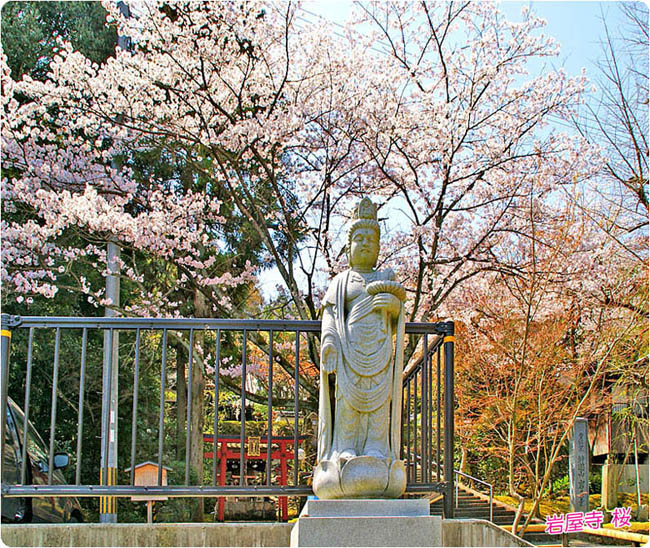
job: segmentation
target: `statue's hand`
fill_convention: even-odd
[[[373,298],[373,308],[380,310],[384,310],[392,316],[398,316],[400,311],[401,303],[399,299],[394,295],[390,293],[377,293]]]
[[[326,373],[333,373],[336,371],[337,359],[337,353],[336,348],[334,344],[330,342],[325,342],[321,350],[321,366]]]

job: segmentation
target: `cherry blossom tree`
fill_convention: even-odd
[[[596,63],[595,93],[579,112],[574,121],[577,128],[588,140],[601,146],[606,160],[596,178],[586,181],[585,196],[581,204],[597,225],[609,235],[613,244],[618,246],[622,255],[643,263],[647,261],[648,211],[648,126],[649,74],[647,53],[649,44],[648,9],[643,3],[621,2],[615,8],[622,21],[618,29],[603,20],[604,36]]]
[[[6,298],[29,299],[36,295],[52,298],[61,290],[80,291],[97,305],[116,306],[103,299],[103,280],[84,275],[89,267],[106,274],[105,241],[116,240],[122,249],[120,275],[133,290],[119,312],[140,315],[178,315],[189,311],[182,292],[192,289],[195,316],[236,314],[231,299],[234,289],[253,282],[253,265],[237,254],[231,226],[241,217],[253,235],[265,244],[269,261],[276,264],[284,276],[296,311],[302,318],[316,313],[313,302],[305,304],[292,270],[306,229],[304,218],[308,205],[297,202],[295,187],[311,188],[322,141],[334,150],[323,155],[344,173],[350,171],[348,150],[327,133],[347,97],[333,94],[346,75],[338,72],[339,62],[323,54],[330,43],[299,35],[294,26],[295,6],[246,2],[241,4],[201,3],[144,5],[138,19],[123,19],[113,4],[104,4],[119,25],[119,34],[131,36],[135,45],[133,52],[120,51],[99,67],[64,42],[44,83],[27,78],[14,83],[5,62],[2,83],[4,116],[3,133],[3,278]],[[195,358],[199,364],[190,388],[199,407],[192,410],[191,462],[202,458],[202,408],[206,363],[198,349]],[[147,159],[180,167],[165,173],[146,165]],[[313,382],[302,374],[301,384],[313,392]],[[183,372],[176,375],[182,391]],[[180,339],[175,352],[188,343]],[[279,364],[291,371],[287,360]]]
[[[512,529],[517,532],[525,501],[530,498],[532,505],[522,530],[537,513],[576,418],[607,410],[609,401],[604,391],[606,380],[618,363],[638,364],[638,353],[634,343],[646,328],[633,311],[604,307],[599,300],[590,298],[590,291],[583,280],[611,275],[609,268],[598,268],[591,245],[605,236],[576,205],[568,204],[563,216],[542,215],[531,196],[528,218],[530,239],[510,252],[518,256],[519,273],[510,276],[494,273],[475,278],[458,292],[468,313],[459,338],[458,369],[463,382],[459,384],[459,436],[479,454],[499,459],[508,471],[508,491],[520,504]]]
[[[428,317],[461,282],[481,271],[517,268],[503,260],[503,252],[520,233],[513,210],[525,181],[533,177],[549,197],[556,185],[593,168],[593,151],[545,126],[549,114],[567,115],[579,101],[584,82],[551,70],[538,77],[527,76],[527,61],[557,55],[557,44],[537,32],[544,23],[528,13],[523,23],[508,23],[491,4],[450,4],[435,6],[413,3],[361,5],[361,20],[374,26],[370,35],[358,34],[351,25],[343,38],[333,39],[314,26],[297,27],[295,5],[250,2],[217,9],[211,3],[143,5],[141,16],[127,20],[107,4],[122,33],[133,37],[135,52],[120,52],[99,68],[65,45],[48,81],[12,83],[5,71],[6,150],[3,162],[18,175],[5,181],[7,209],[25,201],[34,212],[48,212],[49,222],[6,227],[7,243],[5,274],[19,294],[33,291],[50,296],[58,289],[58,270],[71,271],[71,261],[88,257],[99,266],[106,260],[98,247],[44,248],[58,231],[72,226],[93,233],[114,234],[126,249],[152,251],[179,267],[178,284],[196,284],[214,313],[227,311],[227,298],[217,289],[248,281],[252,271],[239,264],[240,276],[212,273],[214,249],[220,249],[219,228],[224,222],[216,194],[177,183],[135,182],[128,158],[136,151],[160,147],[183,160],[227,198],[251,225],[267,251],[266,261],[278,268],[298,317],[317,317],[319,257],[330,273],[343,265],[332,212],[346,209],[348,199],[365,192],[384,198],[387,215],[398,197],[410,220],[386,245],[385,260],[396,266],[414,294],[411,317]],[[172,311],[177,304],[164,292],[144,296],[133,312],[150,313],[163,302]],[[121,272],[145,290],[136,264],[124,264]],[[102,291],[77,280],[77,285],[99,302]],[[12,101],[14,90],[34,99],[24,106]],[[45,248],[48,254],[33,265],[28,261]],[[109,168],[111,158],[122,158],[120,170]],[[296,282],[299,272],[307,281],[304,288]],[[378,54],[377,48],[388,42],[388,52]],[[120,223],[110,218],[127,210]],[[65,210],[87,213],[87,220]]]
[[[557,43],[539,32],[545,23],[524,9],[522,23],[507,22],[492,3],[451,2],[432,6],[423,2],[362,4],[360,19],[376,28],[370,43],[386,51],[385,68],[373,85],[383,91],[367,108],[363,147],[378,176],[364,185],[398,204],[408,217],[408,225],[395,233],[390,245],[390,259],[410,285],[413,305],[410,318],[430,318],[455,288],[473,276],[486,271],[517,272],[517,263],[507,259],[507,252],[526,230],[517,214],[517,206],[526,195],[527,184],[534,179],[540,200],[552,199],[553,190],[578,172],[591,173],[599,158],[583,141],[560,133],[548,125],[549,115],[568,116],[580,102],[586,79],[547,69],[539,77],[528,73],[529,61],[550,59],[558,53]]]

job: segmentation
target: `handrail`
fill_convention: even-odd
[[[455,469],[455,473],[459,475],[463,476],[467,478],[478,482],[491,488],[491,484],[485,481],[465,473]]]
[[[455,469],[454,470],[455,474],[478,482],[488,487],[490,492],[489,497],[489,503],[490,521],[493,521],[493,488],[492,484],[480,479]],[[459,483],[455,481],[455,506],[458,507],[458,487]],[[421,462],[422,458],[418,455],[412,453],[413,457],[413,462],[416,463],[419,459]],[[438,465],[436,461],[432,460],[432,464]]]
[[[493,487],[491,484],[480,479],[465,473],[458,470],[454,470],[455,474],[462,476],[482,484],[489,487],[489,502],[490,510],[489,508],[490,516],[490,521],[493,521]],[[456,507],[458,507],[458,488],[459,482],[456,482]]]
[[[3,320],[9,329],[17,327],[26,328],[32,327],[37,328],[55,327],[68,328],[111,328],[123,330],[142,329],[173,329],[186,330],[191,328],[244,330],[253,331],[267,331],[271,329],[291,331],[299,330],[306,333],[320,333],[321,327],[321,320],[283,320],[261,319],[185,318],[152,318],[130,317],[89,317],[45,316],[11,316],[4,313]],[[433,323],[415,322],[405,322],[405,330],[406,334],[434,334],[438,335],[446,333],[446,322]]]

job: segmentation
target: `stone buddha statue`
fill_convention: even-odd
[[[330,284],[322,303],[321,360],[319,403],[318,463],[314,471],[313,490],[320,499],[353,498],[397,498],[404,492],[406,484],[404,461],[399,460],[400,447],[404,329],[404,310],[405,290],[396,280],[393,270],[376,270],[379,248],[380,228],[377,218],[376,206],[367,198],[363,198],[355,209],[348,233],[347,249],[349,269],[337,275]],[[330,395],[333,390],[335,405],[333,410]]]

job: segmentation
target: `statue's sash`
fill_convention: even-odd
[[[346,320],[345,315],[345,293],[348,286],[350,272],[348,271],[338,282],[336,293],[335,317],[343,359],[342,365],[337,372],[338,398],[344,398],[347,404],[362,413],[372,412],[390,400],[392,379],[390,373],[392,369],[392,335],[389,324],[383,326],[384,335],[382,343],[377,348],[364,349],[352,339],[350,332],[360,325],[366,317],[373,313],[372,298],[368,295],[357,299]],[[375,383],[375,387],[363,386],[359,386],[359,377],[369,377]],[[389,322],[388,318],[384,318],[383,322]]]

